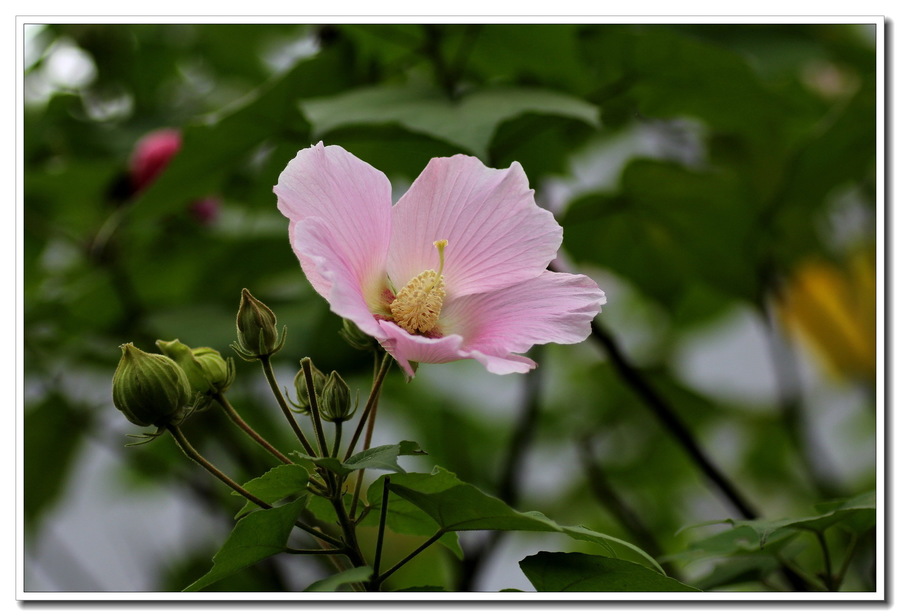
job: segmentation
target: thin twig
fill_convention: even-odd
[[[217,394],[213,397],[222,407],[231,421],[279,460],[286,464],[293,464],[293,462],[254,430],[245,422],[223,394]]]
[[[295,418],[293,413],[288,406],[280,390],[272,368],[271,361],[268,356],[261,356],[260,360],[266,379],[281,410],[298,439],[306,451],[309,456],[316,457],[315,451],[305,436]]]
[[[310,407],[310,413],[313,418],[315,433],[319,448],[322,457],[329,457],[329,452],[322,424],[318,397],[314,385],[311,360],[307,357],[300,361],[304,376],[307,390]]]
[[[389,354],[385,353],[382,360],[380,368],[374,379],[373,386],[355,431],[344,456],[344,462],[352,455],[363,428],[367,421],[370,414],[377,404],[383,382],[392,362],[392,358]]]
[[[272,505],[252,494],[206,459],[194,448],[178,426],[169,424],[164,427],[171,433],[179,446],[186,455],[201,466],[211,474],[243,497],[264,509],[272,509]],[[299,521],[294,521],[295,526],[337,547],[341,546],[340,542],[324,533]]]

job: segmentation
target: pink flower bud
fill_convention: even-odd
[[[129,172],[133,189],[137,192],[149,186],[165,168],[173,156],[181,149],[181,133],[175,129],[162,129],[149,133],[138,141],[132,154],[129,166]]]
[[[191,217],[203,226],[207,226],[213,224],[218,217],[219,213],[220,205],[218,200],[212,197],[207,197],[202,199],[195,201],[189,206],[189,210]]]

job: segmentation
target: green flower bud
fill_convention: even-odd
[[[162,353],[162,354],[176,362],[186,375],[192,391],[201,394],[207,394],[211,392],[212,386],[202,366],[196,359],[191,349],[186,345],[177,339],[170,341],[157,340],[156,345]]]
[[[350,390],[346,383],[336,371],[332,371],[325,383],[319,405],[322,418],[330,422],[342,422],[351,419],[356,409],[351,407],[352,403]]]
[[[344,318],[342,328],[339,333],[350,346],[358,350],[374,352],[378,350],[380,345],[375,339],[364,332],[351,320],[345,319]]]
[[[224,393],[234,381],[234,365],[231,358],[226,359],[215,349],[208,347],[199,347],[192,350],[195,359],[201,366],[215,393]]]
[[[274,312],[261,302],[251,295],[247,289],[243,289],[236,321],[238,341],[233,347],[243,359],[250,361],[272,355],[282,348],[284,343],[285,331],[279,336]]]
[[[112,391],[114,405],[124,414],[129,421],[139,426],[160,425],[168,423],[177,423],[182,419],[191,396],[190,382],[184,372],[175,361],[163,355],[147,353],[137,348],[131,343],[121,345],[122,356],[113,378]]]
[[[294,408],[298,411],[307,415],[310,411],[310,398],[303,369],[302,369],[295,374],[294,383],[298,401]],[[323,391],[327,378],[322,371],[313,365],[310,361],[313,382],[317,400],[321,401]]]
[[[217,350],[208,347],[190,348],[176,339],[172,341],[157,340],[156,344],[163,354],[178,363],[188,378],[192,391],[207,396],[225,392],[233,381],[234,375],[232,360],[226,361]]]

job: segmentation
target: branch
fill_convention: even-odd
[[[741,515],[748,519],[758,518],[757,512],[707,456],[671,406],[659,394],[637,368],[625,357],[614,338],[596,322],[591,323],[591,335],[605,350],[611,363],[619,375],[663,425],[682,446],[693,461]]]

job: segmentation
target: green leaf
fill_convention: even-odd
[[[768,554],[750,554],[731,558],[723,562],[717,563],[714,569],[710,573],[695,581],[697,587],[706,590],[747,582],[758,582],[780,567],[778,559]]]
[[[875,511],[876,505],[874,492],[870,492],[845,501],[831,504],[832,510],[817,516],[784,519],[771,521],[761,520],[746,520],[733,523],[737,527],[747,527],[756,532],[761,548],[765,545],[770,535],[782,529],[796,529],[822,533],[829,528],[838,524],[846,524],[852,527],[855,531],[860,532],[867,530],[875,525],[876,521]]]
[[[304,592],[321,592],[336,591],[342,586],[354,583],[367,581],[371,576],[373,572],[372,566],[366,566],[358,567],[340,572],[318,581],[306,588]]]
[[[298,451],[293,454],[302,459],[308,460],[337,474],[344,476],[358,470],[370,468],[393,471],[399,473],[405,473],[404,469],[397,463],[397,457],[403,455],[426,455],[415,442],[403,440],[399,444],[378,446],[355,454],[343,462],[333,457],[311,457]]]
[[[602,556],[573,553],[559,553],[539,552],[520,561],[520,568],[538,592],[682,592],[699,590],[671,578],[631,562]]]
[[[536,113],[577,119],[590,126],[597,126],[598,112],[596,107],[580,99],[548,90],[518,87],[478,89],[456,100],[451,100],[436,90],[412,86],[383,85],[360,89],[327,98],[301,101],[301,109],[314,127],[314,135],[322,136],[343,126],[397,124],[413,132],[430,136],[455,145],[472,154],[485,158],[497,127],[503,122],[527,113]]]
[[[298,464],[277,466],[264,474],[245,483],[243,487],[253,495],[270,504],[285,498],[295,496],[306,492],[309,473],[307,469]],[[247,501],[243,508],[235,515],[236,519],[259,506],[254,503]],[[231,494],[239,495],[236,491]]]
[[[661,571],[658,563],[640,548],[622,540],[578,526],[560,526],[539,512],[518,512],[502,501],[481,491],[476,487],[461,481],[452,473],[436,466],[431,474],[409,473],[392,477],[390,491],[417,506],[437,522],[440,529],[446,531],[479,530],[510,530],[556,532],[565,534],[575,539],[587,541],[601,545],[608,554],[616,559],[625,554]]]
[[[432,537],[440,528],[436,521],[421,509],[407,500],[395,497],[389,499],[388,510],[386,521],[387,527],[397,533],[425,537]],[[364,526],[376,526],[379,521],[382,504],[384,477],[382,476],[372,483],[367,492],[367,500],[372,510],[360,524]],[[457,558],[462,559],[464,555],[456,532],[445,532],[437,542],[450,550]],[[396,479],[396,475],[391,475],[392,482]]]
[[[864,532],[875,525],[875,509],[876,505],[874,491],[848,499],[821,504],[817,508],[825,513],[813,516],[790,518],[775,520],[742,520],[736,521],[729,519],[705,523],[694,527],[716,524],[731,524],[732,528],[692,543],[689,550],[671,558],[688,558],[693,559],[704,556],[717,555],[747,554],[765,549],[774,552],[773,544],[790,540],[802,531],[823,532],[835,525],[844,524],[856,532]]]
[[[213,567],[207,573],[184,589],[184,591],[197,591],[242,569],[266,558],[282,552],[295,521],[305,506],[306,498],[302,497],[281,507],[256,511],[239,520],[223,546],[213,558]]]
[[[747,300],[754,298],[756,274],[754,257],[756,252],[754,229],[758,228],[753,206],[740,179],[733,174],[722,170],[703,172],[687,169],[675,163],[636,159],[624,170],[619,193],[598,193],[584,196],[573,202],[561,220],[566,232],[565,245],[574,258],[612,269],[632,282],[663,306],[672,307],[672,298],[681,296],[699,282],[705,282],[715,290]]]

